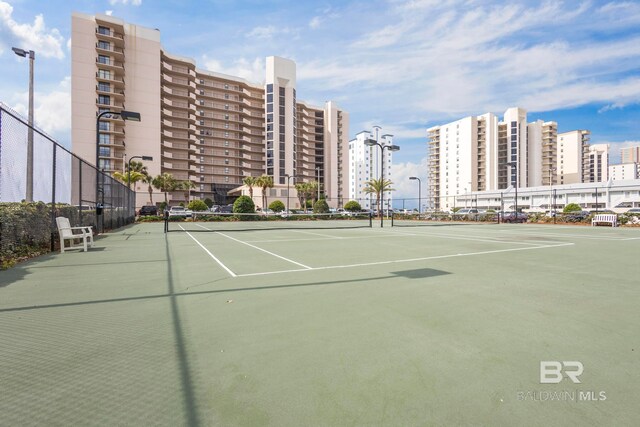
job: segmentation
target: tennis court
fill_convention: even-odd
[[[640,229],[519,224],[435,223],[422,227],[395,227],[326,221],[319,225],[309,222],[280,227],[258,223],[174,223],[166,234],[161,223],[139,224],[102,236],[92,251],[47,255],[0,273],[0,385],[2,424],[99,425],[441,425],[445,424],[504,425],[637,425],[640,394],[640,304],[638,256]],[[540,383],[540,361],[579,361],[584,368],[577,384],[567,377],[557,384]]]

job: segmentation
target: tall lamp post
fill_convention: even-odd
[[[555,167],[553,167],[549,169],[549,179],[550,193],[550,197],[549,212],[551,213],[555,211],[555,200],[553,200],[553,191],[552,186],[553,184],[552,173],[557,170]]]
[[[514,168],[516,173],[515,174],[515,219],[517,222],[518,218],[517,216],[518,212],[518,179],[517,162],[509,162],[504,165]]]
[[[27,176],[26,183],[26,194],[25,198],[27,202],[33,202],[33,137],[34,115],[34,68],[35,52],[32,50],[26,50],[14,47],[11,48],[16,55],[29,58],[29,98],[28,121],[29,127],[28,132],[27,155],[27,163],[26,172]]]
[[[408,178],[411,180],[417,180],[418,182],[419,197],[418,200],[418,218],[420,218],[421,212],[421,181],[419,177],[412,176]]]
[[[294,176],[288,175],[290,174],[285,174],[285,176],[287,179],[287,216],[289,213],[289,209],[290,191],[290,179]]]
[[[108,114],[115,115],[119,115],[123,120],[127,120],[141,122],[141,115],[137,112],[123,110],[119,112],[109,111],[104,111],[99,114],[96,119],[96,157],[95,161],[96,173],[96,190],[95,194],[96,200],[96,232],[98,232],[98,215],[102,215],[102,212],[97,208],[98,204],[98,195],[101,191],[100,186],[100,169],[99,165],[100,149],[100,131],[99,124],[102,117]],[[104,189],[102,189],[102,206],[104,203]],[[102,221],[104,224],[104,217],[102,217]]]
[[[317,177],[317,185],[318,183],[317,190],[317,200],[320,200],[320,167],[316,167]]]
[[[367,146],[376,146],[380,147],[381,151],[381,155],[380,157],[381,161],[380,180],[380,184],[382,185],[384,178],[384,150],[386,149],[393,152],[395,151],[399,151],[400,147],[396,145],[384,145],[380,143],[376,140],[368,138],[369,139],[365,139],[364,144]],[[381,227],[383,227],[383,219],[384,217],[382,213],[383,209],[382,201],[383,197],[383,191],[381,191],[380,198],[380,209]]]

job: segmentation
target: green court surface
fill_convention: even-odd
[[[163,233],[163,224],[139,224],[100,237],[91,251],[48,254],[0,273],[0,425],[202,425],[302,426],[307,425],[606,425],[640,425],[640,228],[436,223],[425,227],[376,227],[370,228]],[[560,383],[541,383],[540,365],[543,361],[580,362],[584,369],[576,384],[566,372],[576,369],[568,365]]]

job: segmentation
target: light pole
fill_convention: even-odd
[[[380,147],[381,151],[381,155],[380,186],[380,209],[381,227],[383,227],[383,217],[382,213],[383,207],[382,203],[384,184],[384,150],[387,149],[390,151],[399,151],[400,147],[396,145],[384,145],[380,143],[376,140],[369,138],[364,140],[364,144],[369,147],[376,146]]]
[[[418,182],[419,197],[418,200],[418,218],[420,218],[421,212],[421,181],[419,177],[412,176],[408,178],[411,180],[417,180]]]
[[[152,161],[154,157],[150,156],[146,156],[142,155],[144,156],[133,156],[129,159],[128,164],[128,177],[127,175],[128,186],[129,190],[131,187],[131,161],[134,159],[139,158],[143,160],[144,161]]]
[[[320,167],[316,167],[317,175],[317,199],[319,202],[320,198]]]
[[[557,170],[555,169],[557,168],[553,167],[549,169],[549,179],[550,193],[550,197],[549,212],[551,213],[555,208],[555,206],[552,209],[552,203],[554,206],[556,201],[552,199],[553,195],[553,191],[552,186],[553,182],[552,177],[552,173]]]
[[[285,175],[287,179],[287,216],[289,213],[289,208],[290,190],[290,179],[294,176],[288,175],[290,174],[285,174]]]
[[[26,58],[28,55],[29,61],[29,98],[28,121],[29,126],[28,133],[27,156],[27,163],[26,172],[27,176],[26,183],[26,194],[25,198],[27,202],[33,202],[33,137],[34,115],[34,68],[35,52],[32,50],[26,50],[14,47],[11,48],[16,55]]]
[[[99,183],[100,181],[100,169],[99,165],[100,149],[100,130],[99,126],[100,120],[103,116],[108,114],[119,115],[123,120],[141,121],[141,115],[137,112],[123,110],[119,112],[109,111],[104,111],[99,114],[96,119],[96,157],[95,161],[96,173],[96,190],[95,194],[96,198],[96,232],[98,232],[98,215],[102,215],[102,213],[98,208],[98,195],[101,191]],[[102,204],[104,204],[104,189],[102,189]]]
[[[515,174],[515,217],[516,223],[518,220],[518,216],[517,218],[518,210],[518,179],[517,162],[509,162],[504,165],[514,168],[516,173]]]

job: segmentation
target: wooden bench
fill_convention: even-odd
[[[598,214],[593,217],[592,222],[592,226],[596,226],[600,223],[606,223],[611,224],[612,227],[617,227],[617,215],[615,214]]]
[[[91,226],[70,227],[69,219],[65,217],[57,217],[56,222],[60,238],[60,249],[61,253],[65,253],[65,249],[78,249],[82,248],[86,253],[88,246],[93,247],[93,234]],[[75,241],[77,241],[82,239],[82,245],[74,245]],[[65,248],[65,241],[70,240],[69,246]]]

